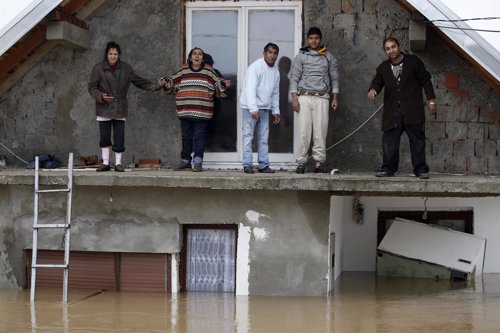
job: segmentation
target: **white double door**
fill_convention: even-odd
[[[248,65],[263,55],[263,48],[269,42],[277,44],[280,49],[277,63],[280,73],[280,104],[281,122],[278,126],[270,124],[269,152],[271,164],[277,166],[290,166],[294,163],[297,144],[297,138],[293,111],[291,106],[288,75],[292,61],[301,45],[301,19],[302,5],[301,1],[280,2],[242,1],[238,2],[201,1],[199,2],[186,2],[186,54],[194,47],[199,47],[212,56],[215,69],[219,70],[224,78],[232,80],[232,86],[229,90],[227,98],[215,100],[215,113],[208,130],[204,165],[228,168],[240,165],[242,153],[241,136],[241,123],[242,115],[239,103],[239,97]]]

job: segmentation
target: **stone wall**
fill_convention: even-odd
[[[58,47],[0,98],[0,141],[28,160],[36,153],[50,152],[62,157],[72,150],[77,157],[98,154],[98,130],[94,115],[94,104],[87,91],[87,83],[92,65],[102,59],[106,42],[113,39],[123,47],[122,59],[133,65],[137,73],[148,78],[157,78],[174,72],[182,60],[182,0],[159,1],[109,0],[88,21],[91,34],[91,49],[84,51]],[[429,116],[426,127],[428,137],[427,155],[432,172],[499,174],[500,120],[500,96],[432,32],[428,30],[426,50],[414,53],[424,61],[432,75],[437,95],[438,112],[436,116]],[[312,25],[318,25],[323,31],[325,45],[339,59],[341,79],[340,107],[330,119],[327,147],[332,145],[355,129],[373,113],[382,102],[381,96],[374,101],[367,100],[367,90],[378,64],[385,59],[381,44],[384,37],[392,34],[400,39],[403,51],[409,48],[408,31],[410,14],[394,0],[312,0],[303,2],[304,32]],[[125,162],[131,162],[141,158],[160,158],[168,165],[177,165],[180,147],[180,131],[173,98],[161,92],[145,92],[132,86],[129,92],[130,115],[127,120]],[[354,136],[340,145],[329,150],[327,164],[347,171],[370,172],[379,167],[381,160],[380,113]],[[411,172],[409,146],[405,135],[402,141],[401,172]],[[21,165],[9,155],[9,163]]]
[[[437,97],[437,116],[427,116],[426,130],[427,138],[427,156],[431,171],[449,173],[483,173],[498,174],[500,170],[499,164],[500,138],[500,96],[463,60],[453,51],[432,31],[428,28],[426,49],[413,53],[423,60],[431,74]],[[409,52],[409,22],[411,15],[394,0],[343,0],[321,1],[304,1],[304,32],[313,24],[323,29],[323,42],[339,60],[341,75],[340,107],[331,120],[328,142],[332,144],[348,134],[367,118],[382,102],[382,95],[372,103],[365,97],[377,65],[386,58],[382,48],[383,39],[391,35],[399,39],[402,51]],[[380,125],[381,115],[376,115],[356,136],[329,152],[329,163],[342,169],[367,170],[376,168],[381,162],[381,136]],[[410,172],[411,166],[408,141],[405,134],[402,143],[400,170]]]
[[[69,151],[75,152],[75,157],[99,154],[99,132],[95,117],[94,101],[88,93],[87,86],[92,66],[103,59],[106,43],[111,40],[118,42],[122,49],[121,59],[133,66],[136,73],[144,78],[155,79],[171,74],[181,63],[180,31],[181,11],[180,1],[138,1],[132,0],[118,1],[113,0],[105,2],[88,21],[91,38],[91,48],[84,51],[59,46],[0,98],[0,142],[4,143],[27,161],[36,153],[53,153],[65,160]],[[129,106],[129,116],[126,123],[125,160],[132,163],[133,158],[160,158],[165,161],[172,160],[180,154],[179,126],[175,111],[175,100],[162,92],[146,92],[131,85],[128,96]],[[9,163],[19,163],[9,154]]]

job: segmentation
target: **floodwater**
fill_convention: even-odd
[[[458,282],[395,278],[376,278],[373,273],[344,273],[336,283],[334,293],[327,297],[289,297],[235,296],[231,294],[211,293],[183,293],[175,294],[92,291],[69,289],[67,304],[61,303],[62,289],[37,289],[37,299],[32,306],[29,301],[29,290],[0,290],[0,332],[14,333],[19,332],[131,332],[222,333],[228,332],[247,333],[289,333],[412,332],[451,332],[455,333],[500,332],[500,274],[486,274],[472,282]]]

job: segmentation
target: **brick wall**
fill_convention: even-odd
[[[339,110],[334,113],[330,121],[328,140],[334,142],[364,121],[382,102],[381,95],[373,102],[367,100],[366,93],[376,68],[386,57],[381,46],[384,37],[393,36],[399,39],[402,51],[416,54],[423,62],[431,74],[437,97],[437,115],[427,113],[426,132],[427,140],[426,153],[431,172],[443,173],[500,174],[500,95],[464,60],[430,29],[427,29],[426,48],[421,52],[409,52],[409,23],[412,15],[395,0],[341,0],[321,1],[304,1],[304,31],[314,24],[323,30],[323,41],[327,47],[338,59],[341,77]],[[359,132],[347,141],[336,151],[328,152],[328,162],[343,169],[367,171],[378,167],[381,162],[381,149],[380,114]],[[408,140],[404,133],[401,143],[400,173],[412,173]]]
[[[484,173],[495,174],[499,173],[499,155],[500,139],[499,134],[500,106],[491,104],[498,99],[487,97],[478,98],[473,89],[469,90],[470,83],[467,77],[468,73],[460,72],[443,72],[434,78],[436,90],[438,113],[434,116],[429,116],[426,125],[426,135],[430,147],[428,151],[429,163],[432,169],[448,173]],[[488,91],[488,86],[482,88]]]

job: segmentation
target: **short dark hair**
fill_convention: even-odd
[[[320,29],[317,27],[312,27],[308,30],[307,34],[307,38],[308,37],[312,35],[317,35],[321,38],[322,38],[322,34]]]
[[[383,50],[385,47],[386,42],[391,41],[395,42],[398,47],[400,46],[400,44],[398,40],[394,37],[387,37],[389,38],[385,38],[383,42]]]
[[[194,50],[201,50],[203,56],[203,60],[202,64],[206,63],[205,62],[205,54],[203,50],[204,49],[202,49],[198,47],[195,47],[191,49],[188,55],[187,62],[190,66],[192,64],[191,57]]]
[[[264,52],[267,52],[269,48],[274,48],[279,54],[279,49],[278,45],[277,45],[273,43],[270,42],[266,44],[264,48]]]
[[[212,56],[210,54],[206,53],[204,53],[204,58],[203,56],[205,64],[212,66],[214,65],[214,61]]]
[[[120,45],[113,41],[111,41],[107,43],[105,50],[105,56],[104,54],[105,59],[107,59],[107,55],[110,49],[116,49],[119,55],[121,54],[121,50]]]

